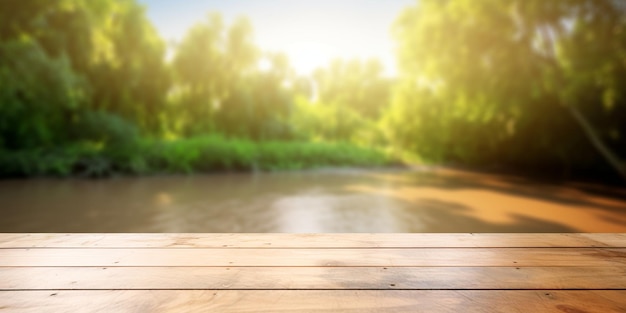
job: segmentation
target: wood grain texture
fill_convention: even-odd
[[[607,247],[626,248],[626,234],[583,234],[577,233],[565,234],[444,234],[303,234],[162,234],[45,234],[35,233],[31,234],[0,234],[0,248],[158,248],[227,248],[271,248],[385,248],[472,247]]]
[[[626,291],[557,291],[545,290],[523,291],[382,291],[362,290],[358,291],[340,290],[307,290],[301,291],[293,290],[145,290],[136,291],[10,291],[0,292],[1,305],[0,312],[179,312],[212,312],[235,313],[252,312],[256,313],[271,312],[450,312],[463,312],[526,312],[585,313],[589,312],[618,313],[626,312]]]
[[[63,290],[86,289],[100,290],[117,289],[247,289],[290,290],[322,289],[349,290],[446,289],[450,290],[473,289],[622,289],[626,288],[626,267],[363,267],[103,267],[20,267],[18,268],[0,268],[0,290]]]
[[[561,313],[626,312],[626,234],[0,234],[0,312],[312,312],[556,312]]]
[[[141,249],[133,248],[73,249],[61,248],[57,249],[0,249],[0,267],[11,266],[334,266],[458,266],[605,266],[626,265],[626,248],[556,248],[552,249],[540,248],[428,248],[406,249],[255,249],[248,248],[232,249]]]

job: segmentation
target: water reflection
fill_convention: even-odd
[[[579,232],[626,232],[626,196],[625,189],[570,184],[562,186],[532,182],[523,179],[440,169],[410,170],[320,170],[316,171],[250,174],[230,174],[112,179],[108,180],[56,180],[52,179],[0,181],[0,204],[3,217],[0,221],[0,232]],[[603,197],[598,192],[612,194]]]
[[[359,194],[336,195],[320,193],[312,193],[282,198],[273,204],[272,208],[279,221],[280,232],[388,232],[395,229],[399,231],[407,231],[401,224],[403,220],[399,217],[402,210],[391,197],[377,195]]]

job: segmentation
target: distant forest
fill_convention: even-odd
[[[255,44],[253,24],[244,16],[227,25],[218,12],[208,14],[206,19],[193,26],[167,59],[167,46],[145,15],[145,8],[133,0],[4,0],[0,4],[0,176],[80,175],[105,176],[115,173],[131,174],[289,168],[334,165],[382,165],[408,161],[514,171],[563,179],[591,178],[617,182],[626,176],[626,5],[620,0],[420,0],[400,13],[391,29],[398,46],[398,77],[386,77],[380,60],[335,60],[308,76],[297,75],[281,51],[263,51]],[[259,68],[262,59],[268,66]]]

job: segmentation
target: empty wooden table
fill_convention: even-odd
[[[0,312],[560,312],[626,312],[626,234],[0,234]]]

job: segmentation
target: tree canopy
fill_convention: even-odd
[[[573,167],[590,169],[604,166],[602,158],[621,172],[624,163],[614,163],[617,158],[626,156],[626,133],[624,109],[626,105],[622,89],[626,63],[624,59],[626,15],[620,2],[611,0],[587,1],[583,0],[555,1],[528,0],[518,1],[424,0],[403,12],[396,22],[394,33],[399,43],[399,57],[402,78],[389,119],[394,124],[409,124],[392,131],[399,142],[413,141],[420,143],[414,149],[444,160],[474,163],[503,163],[521,167],[569,170]]]
[[[423,161],[471,166],[500,166],[561,177],[626,175],[626,62],[626,5],[617,0],[419,0],[399,14],[392,32],[397,43],[398,77],[386,77],[380,60],[337,59],[307,75],[297,75],[283,51],[265,51],[256,45],[253,24],[244,16],[227,23],[218,12],[211,13],[188,30],[182,41],[167,45],[146,17],[146,8],[134,0],[0,0],[0,164],[11,153],[53,154],[57,151],[71,151],[77,146],[91,151],[87,158],[104,164],[99,152],[119,159],[121,168],[145,168],[145,162],[132,150],[153,139],[162,148],[174,139],[193,139],[209,135],[223,136],[226,140],[332,142],[343,142],[417,154]],[[68,168],[81,168],[82,158],[67,158]],[[185,159],[175,147],[168,160]]]

